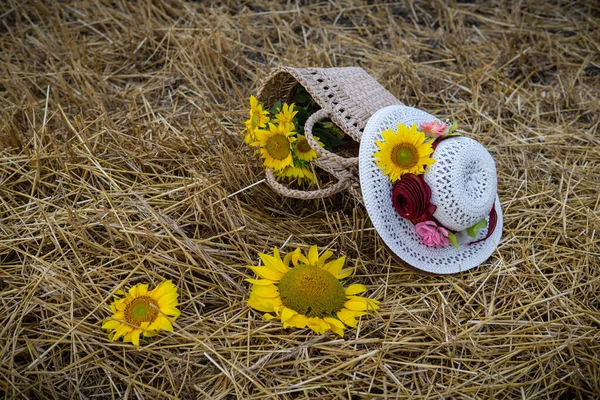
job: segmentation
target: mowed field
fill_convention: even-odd
[[[81,0],[71,1],[7,0],[0,2],[0,398],[7,399],[435,399],[592,399],[600,397],[600,6],[594,1],[399,1],[275,1]],[[347,192],[320,201],[282,198],[267,185],[262,162],[241,139],[251,94],[255,94],[263,78],[280,65],[307,67],[361,66],[400,100],[437,116],[455,118],[462,133],[483,143],[495,157],[504,219],[503,241],[489,260],[471,271],[447,276],[428,276],[406,269],[392,259],[375,232],[364,207]],[[367,285],[366,296],[380,301],[380,310],[340,336],[283,328],[280,321],[267,321],[248,305],[250,265],[259,265],[258,254],[310,247],[329,248],[356,270],[346,281]],[[143,340],[140,347],[110,339],[101,327],[116,292],[140,283],[155,285],[170,278],[178,289],[181,314],[172,331]]]

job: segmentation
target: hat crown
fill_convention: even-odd
[[[432,191],[431,203],[437,206],[434,216],[443,226],[455,231],[462,231],[472,226],[489,215],[497,195],[497,179],[495,163],[489,152],[479,143],[472,139],[460,136],[446,139],[440,142],[431,157],[437,161],[427,169],[424,179]]]

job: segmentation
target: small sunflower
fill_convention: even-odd
[[[281,170],[288,166],[293,165],[293,158],[291,149],[291,145],[295,134],[292,124],[276,124],[269,123],[269,130],[258,130],[256,133],[258,143],[261,147],[261,154],[264,159],[264,164],[267,168],[271,168],[277,171]]]
[[[275,119],[279,124],[293,124],[293,122],[295,115],[299,112],[297,111],[293,111],[295,106],[293,102],[291,105],[284,103],[279,113],[276,114]]]
[[[115,300],[110,306],[113,315],[103,322],[102,328],[107,329],[111,340],[115,341],[122,337],[124,342],[130,342],[139,347],[140,334],[146,337],[156,336],[160,330],[172,331],[174,326],[170,323],[179,317],[177,288],[170,280],[165,280],[150,292],[147,284],[138,284],[131,288],[127,294],[121,291],[116,292],[120,294],[124,294],[125,298]]]
[[[299,184],[303,184],[305,182],[312,183],[316,183],[316,178],[311,170],[303,166],[289,166],[281,170],[274,173],[276,178],[297,179]]]
[[[430,157],[433,152],[432,145],[432,141],[427,141],[424,133],[417,130],[416,123],[410,129],[406,125],[398,124],[397,133],[389,129],[382,131],[383,141],[375,141],[380,151],[374,153],[375,160],[380,169],[388,176],[392,182],[398,180],[402,175],[407,173],[420,174],[424,173],[425,166],[432,164],[436,162]]]
[[[306,137],[302,135],[298,135],[297,140],[294,147],[296,157],[301,160],[309,162],[318,157],[318,155],[310,146]],[[319,145],[322,147],[325,145],[315,136],[313,136]]]
[[[255,145],[256,141],[256,133],[258,129],[264,128],[269,120],[269,112],[263,109],[262,105],[260,104],[255,96],[250,96],[250,109],[249,113],[250,117],[245,123],[246,128],[244,131],[246,134],[244,138],[244,142],[250,145]]]
[[[319,256],[317,247],[312,245],[306,257],[299,248],[288,254],[282,260],[276,247],[273,255],[259,254],[265,266],[256,267],[248,266],[260,279],[245,279],[252,284],[248,304],[253,308],[264,313],[265,320],[280,319],[284,328],[292,327],[301,328],[308,327],[320,335],[330,330],[342,337],[346,326],[356,327],[358,322],[356,318],[379,309],[378,301],[356,295],[367,291],[363,284],[353,284],[344,289],[339,280],[347,277],[353,272],[353,268],[344,268],[345,257],[326,262],[333,254],[330,250]],[[291,260],[293,267],[289,266]]]

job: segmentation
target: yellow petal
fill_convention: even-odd
[[[323,269],[331,273],[332,275],[337,277],[337,276],[342,269],[344,265],[345,261],[345,256],[343,256],[327,263],[323,266]]]
[[[146,296],[148,293],[148,284],[139,284],[138,287],[137,295],[140,296]]]
[[[314,317],[312,318],[308,318],[307,322],[307,326],[311,329],[318,334],[322,334],[330,330],[330,325],[320,318]]]
[[[355,314],[351,311],[346,309],[342,309],[336,313],[337,317],[345,324],[351,327],[356,328],[357,324],[357,320],[354,317]]]
[[[252,287],[252,293],[257,295],[258,296],[262,297],[271,298],[277,297],[280,295],[278,290],[276,286],[274,285],[270,285],[268,286],[256,286]]]
[[[345,293],[347,295],[353,295],[365,292],[367,289],[364,285],[360,284],[353,284],[346,288]]]
[[[168,318],[162,315],[158,315],[153,325],[156,324],[156,328],[161,329],[168,331],[173,331],[173,327],[171,323]]]
[[[320,256],[318,261],[317,264],[318,267],[322,268],[327,260],[333,255],[333,252],[329,250],[328,250]]]
[[[259,279],[245,278],[245,282],[246,281],[253,284],[254,285],[262,286],[271,285],[275,283],[274,281],[270,280],[263,279]]]
[[[330,325],[332,331],[342,337],[344,336],[344,330],[345,326],[344,325],[340,320],[333,318],[329,317],[325,317],[324,320],[326,322]]]
[[[148,295],[154,298],[159,298],[168,293],[175,292],[176,292],[176,288],[174,284],[173,284],[171,280],[166,280],[162,282],[161,282],[158,286],[148,293]]]
[[[131,341],[134,345],[139,347],[139,338],[142,331],[139,329],[135,329],[131,334]]]
[[[120,337],[133,330],[130,326],[123,324],[121,324],[114,332],[114,334],[112,338],[112,341],[115,341],[119,339]]]
[[[123,338],[123,342],[125,343],[133,341],[132,340],[132,332],[128,332]]]
[[[153,331],[147,330],[148,331],[144,331],[142,335],[145,337],[153,337],[157,335],[158,335],[158,333],[157,331]]]
[[[112,319],[108,319],[103,322],[102,327],[104,329],[110,330],[114,330],[116,328],[120,325],[120,322],[116,320]]]
[[[337,275],[335,275],[338,280],[343,279],[349,276],[353,273],[354,269],[355,268],[349,267],[351,268],[346,268],[341,270]]]
[[[173,320],[177,319],[181,314],[180,310],[174,307],[166,307],[160,309],[161,312],[171,317],[172,317]]]
[[[354,298],[350,300],[349,300],[344,303],[344,307],[350,310],[355,311],[364,311],[368,309],[368,302],[364,299],[360,298]]]
[[[265,265],[266,266],[274,269],[282,273],[282,274],[286,273],[289,269],[278,257],[276,257],[261,253],[259,253],[259,256]]]
[[[276,318],[277,317],[273,315],[268,313],[265,313],[263,316],[264,319],[268,321],[272,320]]]
[[[298,314],[297,312],[291,309],[286,307],[282,312],[281,315],[281,321],[285,323],[289,319]]]
[[[309,260],[304,256],[300,248],[296,248],[293,253],[292,256],[292,261],[294,265],[295,266],[296,266],[298,262],[302,262],[302,263],[307,265],[309,264]]]
[[[259,267],[249,266],[249,267],[255,274],[261,278],[270,280],[274,281],[278,281],[282,278],[284,274],[276,269],[267,267]]]
[[[287,324],[290,326],[301,329],[306,327],[307,325],[308,318],[304,315],[298,314],[294,316],[287,320]]]
[[[159,298],[155,298],[160,308],[169,306],[173,306],[177,305],[177,301],[178,295],[177,293],[173,293],[171,294],[166,294]]]
[[[248,305],[253,308],[259,311],[264,312],[273,312],[274,310],[272,305],[268,303],[262,301],[256,298],[250,298],[248,301]]]
[[[318,250],[317,246],[313,245],[314,246],[311,246],[308,252],[308,261],[310,265],[316,266],[318,261]]]

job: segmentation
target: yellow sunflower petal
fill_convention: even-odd
[[[332,331],[342,337],[344,336],[344,331],[345,327],[343,323],[339,320],[334,318],[329,317],[325,317],[324,320],[326,322],[330,325]]]
[[[116,320],[108,319],[103,322],[102,327],[104,329],[113,330],[118,327],[121,323],[120,322]]]
[[[355,313],[350,310],[344,309],[343,307],[343,309],[337,312],[336,314],[337,316],[344,324],[354,328],[358,327],[357,326],[357,321],[355,318]]]
[[[288,320],[298,314],[297,312],[291,309],[286,307],[282,312],[281,315],[281,321],[285,323]]]
[[[322,334],[326,332],[331,329],[329,324],[322,319],[317,317],[307,318],[307,326],[311,329],[318,334]]]
[[[154,323],[155,325],[156,323],[156,328],[161,329],[168,331],[173,331],[173,327],[171,323],[168,318],[162,315],[158,315]],[[150,325],[149,329],[153,329],[152,325]]]
[[[179,310],[175,307],[164,307],[166,308],[161,308],[161,312],[166,315],[170,316],[173,320],[177,319],[181,314],[180,310]]]
[[[308,317],[304,316],[306,315],[297,314],[286,321],[288,325],[297,328],[301,329],[306,327],[307,325]]]
[[[350,267],[351,268],[346,268],[341,270],[336,276],[337,279],[343,279],[349,276],[354,272],[354,268]]]
[[[131,341],[134,345],[139,347],[139,338],[142,331],[138,329],[135,329],[131,334]]]
[[[327,251],[325,251],[319,258],[317,264],[317,266],[322,268],[325,264],[328,259],[333,255],[333,252],[329,250]]]
[[[261,278],[270,280],[274,281],[278,281],[282,278],[284,274],[280,271],[274,268],[266,267],[259,267],[249,266],[248,268],[252,270],[255,274]]]
[[[266,266],[275,269],[280,272],[283,273],[287,272],[290,268],[284,264],[282,260],[278,257],[271,256],[266,254],[259,253],[259,256],[265,265]]]
[[[268,321],[272,320],[277,318],[277,317],[271,314],[267,313],[266,312],[263,316],[264,319]]]
[[[344,307],[350,310],[355,311],[364,311],[368,309],[370,305],[368,301],[364,298],[358,297],[354,297],[344,303]]]
[[[248,301],[248,305],[253,308],[259,311],[264,312],[274,312],[274,308],[272,304],[273,303],[262,301],[261,299],[255,298],[250,298]]]
[[[118,339],[122,336],[133,330],[129,325],[121,324],[114,332],[114,334],[112,338],[112,341],[116,341]]]
[[[269,298],[277,297],[279,296],[279,292],[276,286],[274,285],[271,285],[267,286],[254,286],[252,289],[252,293],[257,295],[257,296]]]
[[[316,266],[318,261],[318,250],[317,246],[313,245],[314,246],[311,246],[308,252],[308,260],[310,265],[312,265]]]
[[[244,280],[254,285],[260,286],[264,286],[271,285],[275,283],[275,281],[263,279],[259,279],[245,278]]]
[[[365,292],[367,290],[366,286],[365,286],[361,284],[353,284],[347,287],[345,291],[345,294],[349,296]]]
[[[323,269],[329,272],[333,275],[337,277],[345,263],[346,258],[347,257],[343,256],[327,263],[323,266]]]
[[[123,337],[123,342],[126,343],[131,342],[132,340],[132,335],[133,331],[129,332]]]

